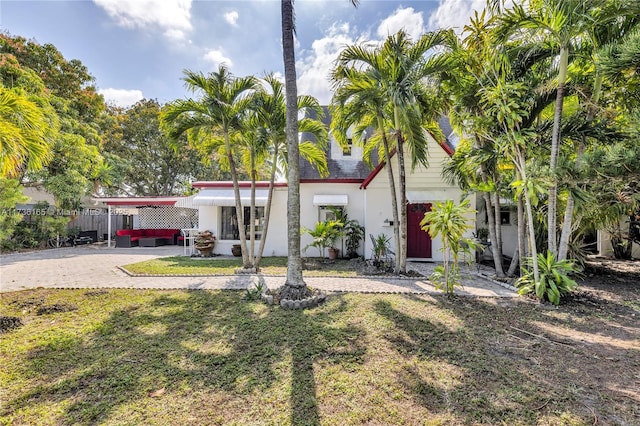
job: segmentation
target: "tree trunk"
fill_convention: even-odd
[[[400,247],[401,243],[400,238],[400,227],[398,211],[397,190],[396,192],[395,181],[393,174],[390,149],[389,148],[389,143],[386,132],[384,128],[384,119],[379,114],[378,119],[378,126],[381,132],[385,156],[387,164],[387,171],[388,175],[392,206],[392,214],[394,234],[394,238],[396,254],[400,253]],[[400,255],[395,255],[395,272],[399,274],[400,268]]]
[[[515,273],[515,271],[520,262],[519,261],[519,247],[517,246],[516,245],[510,265],[507,272],[507,276],[512,277]]]
[[[293,0],[281,0],[283,54],[285,77],[286,103],[286,133],[288,156],[288,196],[287,203],[288,233],[288,251],[287,278],[280,297],[287,299],[298,300],[308,297],[310,293],[303,279],[302,270],[302,263],[300,245],[300,194],[299,171],[298,120],[296,75],[295,65],[293,5]]]
[[[535,282],[538,283],[540,280],[538,265],[536,241],[535,240],[535,232],[532,207],[530,197],[526,185],[527,180],[525,160],[523,155],[518,152],[516,155],[518,171],[520,173],[521,179],[525,183],[525,187],[523,191],[527,220],[529,231],[529,246],[531,262],[533,269]]]
[[[487,214],[490,240],[494,242],[491,246],[491,249],[493,257],[495,271],[497,277],[504,277],[504,272],[502,264],[502,254],[501,247],[494,243],[498,240],[497,225],[495,219],[495,215],[491,214],[493,207],[491,200],[490,193],[483,191],[482,196],[485,202],[485,207]]]
[[[527,256],[526,244],[527,236],[525,218],[525,212],[523,196],[521,193],[518,197],[517,206],[518,234],[518,244],[520,272],[520,276],[522,276],[524,272],[523,267],[525,266],[523,261]]]
[[[399,207],[400,211],[400,221],[399,225],[400,229],[400,253],[395,254],[400,257],[400,269],[398,273],[406,274],[407,250],[407,217],[406,178],[405,164],[403,147],[404,139],[400,129],[399,110],[395,105],[394,110],[395,131],[397,144],[397,148],[399,168],[400,192],[400,203]]]
[[[242,252],[243,267],[246,268],[252,267],[249,265],[246,246],[246,236],[244,230],[244,214],[241,202],[237,172],[230,143],[228,131],[224,133],[226,152],[229,163],[230,172],[232,177],[236,210],[237,221],[238,225],[239,235]]]
[[[494,200],[493,205],[493,212],[495,220],[496,226],[496,240],[492,242],[497,246],[502,258],[503,249],[502,251],[503,243],[502,237],[501,214],[501,207],[500,198],[497,191],[493,193]]]
[[[256,181],[255,159],[252,152],[251,167],[252,165],[251,176],[251,184],[250,207],[249,240],[250,242],[249,252],[248,255],[249,261],[254,268],[255,266],[255,203]]]
[[[263,229],[256,259],[254,265],[257,271],[259,269],[265,246],[269,224],[274,186],[275,177],[277,169],[278,146],[276,141],[273,156],[273,161],[270,174],[270,178],[268,192],[268,196],[265,208],[265,211]]]
[[[557,193],[558,187],[556,173],[556,168],[561,135],[560,130],[563,106],[564,94],[564,90],[567,76],[568,60],[568,48],[564,45],[560,51],[560,55],[558,81],[558,86],[555,107],[550,160],[550,171],[552,180],[552,184],[549,191],[548,210],[548,250],[557,256],[557,231],[556,227],[557,205]]]
[[[558,248],[558,253],[557,260],[565,260],[567,259],[570,237],[572,230],[572,220],[575,203],[573,196],[569,194],[567,199],[567,203],[563,220],[563,224],[561,234],[561,236]]]

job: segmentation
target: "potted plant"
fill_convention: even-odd
[[[314,247],[318,248],[321,257],[325,257],[325,249],[329,247],[329,256],[334,259],[337,258],[338,249],[335,247],[335,243],[343,234],[342,230],[343,226],[342,222],[334,220],[329,220],[321,222],[317,222],[314,229],[303,228],[303,232],[309,234],[314,240],[304,248],[305,250],[309,247]]]
[[[346,245],[347,257],[351,259],[358,257],[358,253],[357,252],[360,245],[360,241],[364,239],[365,235],[365,228],[361,225],[355,220],[348,220],[345,224],[344,229],[345,241]]]
[[[202,257],[211,257],[216,242],[216,238],[211,231],[207,230],[200,233],[195,237],[194,244],[194,248],[198,250]]]

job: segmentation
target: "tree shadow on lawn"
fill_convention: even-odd
[[[336,317],[347,308],[341,297],[337,295],[329,305],[309,311],[287,310],[241,300],[241,293],[225,291],[186,291],[160,295],[143,304],[133,304],[114,312],[92,334],[52,337],[49,342],[31,351],[24,374],[37,380],[40,384],[6,402],[2,415],[8,416],[41,406],[64,407],[64,412],[53,422],[68,424],[95,424],[126,412],[129,417],[118,419],[127,423],[143,422],[157,414],[167,415],[167,407],[154,407],[154,398],[171,395],[165,399],[164,404],[175,404],[174,397],[186,404],[201,404],[188,410],[189,421],[195,424],[257,420],[268,414],[270,422],[314,425],[320,423],[313,366],[315,362],[322,361],[339,365],[362,361],[366,349],[357,343],[364,330],[346,324],[336,323]]]
[[[601,422],[613,424],[632,424],[640,420],[640,413],[635,407],[639,393],[633,391],[628,368],[606,360],[617,351],[617,359],[624,357],[633,365],[638,365],[640,357],[637,350],[621,350],[604,342],[584,344],[564,336],[565,341],[537,337],[515,330],[519,329],[538,335],[549,335],[539,326],[542,321],[555,321],[546,317],[538,305],[515,300],[513,310],[493,300],[438,296],[431,300],[418,296],[405,296],[403,302],[394,306],[385,300],[376,303],[375,312],[395,323],[395,330],[387,335],[388,340],[402,357],[417,357],[421,362],[407,366],[397,373],[398,379],[417,402],[431,411],[453,416],[462,423],[498,424],[505,423],[529,424],[563,421],[592,424],[596,418]],[[432,316],[429,305],[437,312],[447,312],[448,318]],[[557,325],[571,330],[573,323],[557,321]],[[607,336],[608,330],[598,329],[597,333]]]

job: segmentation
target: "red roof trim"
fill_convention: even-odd
[[[199,181],[191,183],[194,188],[233,188],[233,182],[229,181]],[[256,188],[269,188],[269,181],[260,181],[256,183]],[[240,188],[251,188],[251,182],[243,181],[238,183]],[[275,182],[273,187],[285,187],[287,186],[286,182]]]
[[[129,200],[117,201],[106,201],[104,204],[114,206],[174,206],[177,201],[153,201],[142,199],[127,199]]]
[[[358,184],[363,182],[363,179],[353,178],[339,178],[335,179],[327,178],[323,179],[321,178],[319,179],[301,179],[299,183],[329,183],[352,184]]]
[[[454,155],[454,150],[445,142],[439,142],[440,147],[451,157]]]

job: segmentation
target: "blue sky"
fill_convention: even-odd
[[[129,105],[142,98],[153,98],[163,103],[191,95],[184,89],[182,78],[184,69],[206,72],[215,70],[221,62],[226,63],[235,76],[262,75],[266,72],[283,73],[281,46],[280,2],[276,0],[205,1],[189,0],[98,0],[52,1],[0,0],[0,27],[3,31],[57,46],[67,60],[79,59],[96,79],[95,85],[108,102],[123,106]],[[297,51],[298,93],[315,95],[323,105],[329,102],[330,94],[327,74],[336,55],[344,45],[364,40],[379,40],[401,28],[415,36],[425,31],[447,27],[461,28],[475,9],[482,9],[486,0],[435,0],[413,1],[361,0],[359,8],[353,8],[348,0],[297,0],[295,4],[297,33]]]

